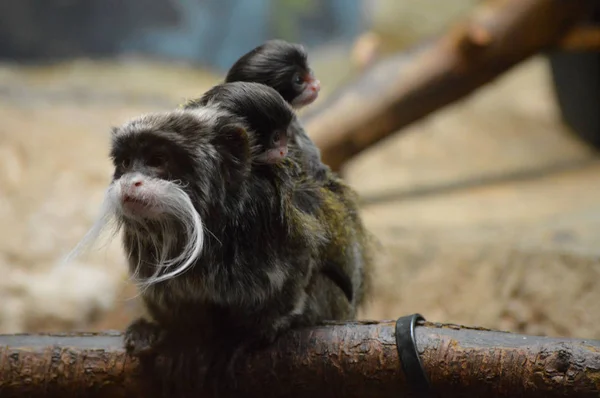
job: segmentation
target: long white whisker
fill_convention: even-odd
[[[131,248],[127,254],[130,264],[130,279],[140,288],[146,288],[151,285],[171,279],[190,269],[195,264],[201,253],[204,245],[205,227],[189,196],[182,188],[183,184],[145,177],[147,181],[145,185],[150,186],[150,190],[141,190],[142,198],[148,202],[150,207],[157,211],[159,219],[152,220],[126,214],[120,204],[121,190],[121,180],[114,181],[107,190],[100,214],[97,220],[83,238],[66,258],[65,263],[96,242],[105,230],[110,232],[109,241],[113,239],[123,226],[132,241],[125,246]],[[178,254],[172,257],[174,249],[180,250]],[[136,246],[137,253],[130,251]],[[142,267],[153,267],[153,271]]]
[[[120,229],[121,223],[118,216],[119,212],[115,199],[117,192],[112,184],[106,191],[99,214],[96,220],[81,240],[77,244],[64,258],[58,265],[60,267],[66,266],[75,258],[82,254],[88,249],[92,247],[99,239],[104,232],[109,232],[106,241],[106,245],[116,236]]]
[[[173,267],[173,270],[162,275],[151,277],[146,281],[141,284],[153,284],[173,278],[187,270],[192,266],[199,256],[203,247],[204,241],[203,224],[188,195],[179,187],[173,185],[173,188],[177,190],[175,197],[180,200],[174,200],[171,204],[174,215],[185,225],[186,233],[186,243],[180,254],[176,257],[170,260],[161,263],[160,267]],[[180,264],[174,268],[179,262]]]

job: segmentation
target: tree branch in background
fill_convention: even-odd
[[[466,96],[525,59],[556,44],[559,40],[584,14],[591,1],[581,0],[488,0],[475,8],[469,17],[459,23],[445,35],[416,49],[412,53],[400,54],[377,63],[360,76],[357,81],[342,88],[305,115],[305,127],[321,150],[324,162],[337,171],[352,157],[411,123],[420,119],[441,108]]]
[[[600,52],[600,26],[594,26],[580,27],[578,26],[569,31],[565,36],[561,38],[558,44],[559,49],[566,51],[589,51]]]
[[[547,338],[425,322],[415,328],[416,342],[425,369],[434,388],[448,398],[469,396],[476,397],[600,397],[600,341]],[[237,387],[256,396],[316,397],[387,397],[412,396],[402,373],[397,353],[394,321],[335,324],[292,332],[281,338],[275,346],[241,361]],[[126,355],[122,348],[122,336],[117,333],[98,334],[46,335],[0,335],[0,396],[4,398],[55,396],[65,397],[80,396],[106,398],[149,396],[151,379],[145,378],[138,363]]]

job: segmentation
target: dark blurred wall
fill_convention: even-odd
[[[277,37],[314,46],[333,40],[348,40],[356,36],[362,29],[362,0],[108,0],[0,0],[0,58],[21,61],[50,61],[79,56],[102,57],[132,53],[194,61],[211,67],[223,69],[228,67],[244,52],[270,38]]]
[[[176,26],[180,18],[170,1],[154,0],[1,0],[0,5],[0,57],[26,60],[53,59],[84,55],[106,55],[113,54],[119,50],[121,40],[134,32],[141,31],[150,26],[157,28],[164,26]]]

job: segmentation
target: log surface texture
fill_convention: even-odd
[[[600,397],[600,341],[537,337],[452,325],[437,324],[426,322],[415,329],[418,349],[431,382],[440,397]],[[400,369],[395,340],[395,321],[335,324],[293,332],[281,338],[274,347],[251,356],[240,364],[238,388],[251,396],[320,397],[413,397]],[[0,335],[0,397],[73,397],[77,396],[113,398],[151,396],[150,380],[144,378],[138,363],[123,352],[121,333],[107,332],[100,334],[29,335]]]

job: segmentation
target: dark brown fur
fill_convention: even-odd
[[[112,153],[115,164],[114,184],[129,171],[123,169],[123,156],[136,160],[125,164],[141,165],[138,171],[153,176],[143,165],[148,163],[148,155],[158,144],[167,152],[168,164],[161,178],[170,181],[182,181],[186,193],[191,199],[207,230],[203,252],[192,268],[174,278],[149,286],[141,293],[152,321],[138,320],[129,327],[126,334],[126,347],[130,353],[140,355],[154,353],[162,347],[179,345],[182,354],[193,353],[199,362],[192,361],[194,368],[219,368],[220,359],[227,362],[236,355],[237,347],[271,344],[280,334],[292,328],[317,324],[325,320],[353,320],[357,310],[364,302],[369,283],[370,256],[368,236],[360,221],[354,193],[333,174],[328,174],[325,182],[317,181],[302,168],[302,164],[292,156],[275,165],[257,165],[252,159],[260,153],[260,131],[253,130],[245,119],[222,109],[200,107],[195,109],[143,116],[115,130]],[[151,264],[154,260],[153,241],[146,233],[139,234],[139,225],[123,218],[125,248],[130,258],[131,273],[141,264],[140,275],[146,277],[152,274]],[[354,294],[351,302],[329,278],[318,270],[332,260],[352,281]],[[150,222],[147,227],[156,240],[164,239],[158,226]],[[173,363],[163,372],[175,377]],[[174,254],[181,248],[175,244],[168,249]],[[173,230],[178,231],[177,223],[173,220]]]

